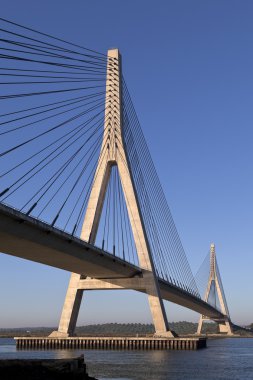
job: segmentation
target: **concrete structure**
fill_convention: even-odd
[[[178,338],[152,337],[106,337],[74,337],[68,338],[22,337],[13,338],[16,340],[16,345],[17,349],[92,349],[126,349],[147,350],[151,349],[153,350],[157,349],[174,350],[195,350],[207,347],[205,338],[190,337]]]
[[[0,252],[57,268],[71,272],[72,271],[86,277],[85,286],[88,290],[96,289],[96,286],[93,287],[94,282],[101,280],[100,286],[104,289],[131,289],[145,293],[146,291],[142,273],[140,268],[121,259],[114,255],[60,230],[10,207],[0,204]],[[215,321],[220,320],[224,315],[212,306],[198,297],[160,278],[157,279],[161,294],[163,299],[180,305],[205,315]],[[81,278],[78,286],[82,289]]]
[[[108,51],[105,110],[105,119],[103,140],[97,167],[82,229],[81,235],[81,239],[93,244],[95,243],[96,236],[112,166],[117,165],[127,207],[129,217],[140,265],[142,272],[142,285],[145,289],[148,296],[149,303],[155,328],[156,334],[163,335],[172,336],[169,327],[155,272],[148,241],[138,202],[130,168],[124,146],[124,140],[122,136],[122,113],[121,90],[121,57],[118,49],[113,49]],[[52,337],[57,336],[66,337],[74,334],[76,324],[83,293],[86,288],[86,282],[90,285],[90,279],[86,279],[76,273],[72,273],[64,305],[58,330],[52,333]],[[93,289],[104,289],[103,282],[110,283],[110,278],[93,283]],[[111,283],[110,287],[112,290],[115,286]],[[135,283],[133,279],[132,286],[133,288]]]
[[[74,333],[82,297],[84,290],[109,289],[113,290],[122,289],[133,289],[147,294],[151,312],[157,336],[164,337],[172,337],[165,312],[163,300],[168,300],[196,311],[219,323],[227,318],[227,314],[218,310],[189,291],[156,277],[152,258],[143,220],[141,213],[129,163],[125,150],[125,144],[122,134],[121,75],[121,58],[118,49],[113,49],[108,52],[104,132],[100,155],[84,220],[80,239],[77,238],[54,227],[5,205],[0,204],[0,251],[9,254],[72,272],[58,330],[52,333],[51,337],[64,338],[71,337]],[[94,245],[112,166],[117,166],[124,195],[139,261],[139,267],[129,263],[99,248]]]
[[[207,303],[211,290],[212,286],[217,292],[218,298],[220,305],[222,314],[225,316],[219,320],[215,320],[218,324],[220,333],[225,333],[229,335],[233,335],[232,325],[229,314],[229,312],[225,298],[224,294],[222,291],[222,285],[220,277],[218,275],[217,270],[215,246],[214,244],[211,244],[210,249],[210,269],[208,283],[204,299]],[[202,326],[204,320],[210,320],[209,316],[201,315],[198,326],[197,334],[201,334]]]

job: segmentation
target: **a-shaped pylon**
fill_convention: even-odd
[[[78,274],[72,273],[62,313],[58,330],[52,333],[50,337],[62,337],[73,336],[75,329],[83,293],[84,290],[99,289],[136,289],[137,281],[147,292],[151,312],[155,328],[156,334],[162,336],[173,336],[173,334],[169,329],[167,318],[161,294],[145,229],[134,184],[132,178],[131,168],[128,163],[122,132],[122,110],[121,87],[121,57],[118,49],[110,49],[108,53],[105,110],[105,118],[104,133],[100,155],[97,166],[81,233],[81,239],[88,241],[93,245],[95,242],[103,205],[112,167],[117,166],[126,202],[129,217],[140,265],[142,272],[142,278],[120,278],[115,285],[115,278],[107,278],[93,279],[81,276]]]
[[[210,269],[208,283],[205,294],[204,300],[208,303],[212,292],[217,295],[220,306],[220,309],[225,318],[215,320],[216,323],[218,323],[220,333],[225,333],[229,335],[233,334],[232,326],[230,318],[227,304],[218,267],[216,259],[215,245],[211,243],[210,250]],[[209,320],[211,319],[201,314],[198,326],[197,334],[201,334],[202,326],[204,320]]]

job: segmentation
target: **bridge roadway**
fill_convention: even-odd
[[[119,289],[133,289],[139,291],[146,292],[141,283],[142,272],[140,268],[121,259],[101,249],[32,217],[26,215],[10,207],[0,203],[0,252],[68,271],[84,275],[92,279],[90,282],[92,287],[92,281],[104,283],[106,289],[110,289],[112,284]],[[163,299],[167,300],[188,308],[206,316],[218,322],[223,317],[222,313],[204,301],[184,290],[161,279],[158,279]],[[124,287],[120,286],[123,280]],[[103,279],[111,279],[104,281],[100,281]]]

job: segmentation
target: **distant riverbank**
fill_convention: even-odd
[[[151,324],[142,324],[138,323],[126,324],[111,323],[107,324],[99,324],[83,326],[78,326],[76,329],[76,336],[141,336],[152,335],[154,332],[154,326]],[[36,336],[48,336],[52,331],[56,330],[56,327],[25,327],[23,328],[0,328],[0,337],[5,337]],[[180,336],[189,335],[194,335],[197,330],[197,323],[195,323],[184,321],[179,322],[171,322],[169,327]],[[217,325],[213,323],[206,323],[203,327],[203,334],[208,334],[211,338],[211,334],[217,334]],[[241,330],[237,329],[236,334],[240,336],[247,337],[253,336],[253,330]]]

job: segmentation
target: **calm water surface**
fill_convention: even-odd
[[[96,377],[101,380],[192,380],[253,380],[253,339],[223,339],[209,340],[207,349],[196,351],[165,351],[159,350],[155,351],[99,350],[35,350],[17,351],[13,339],[0,339],[0,359],[9,358],[66,358],[75,357],[83,353],[85,357],[89,375]]]

